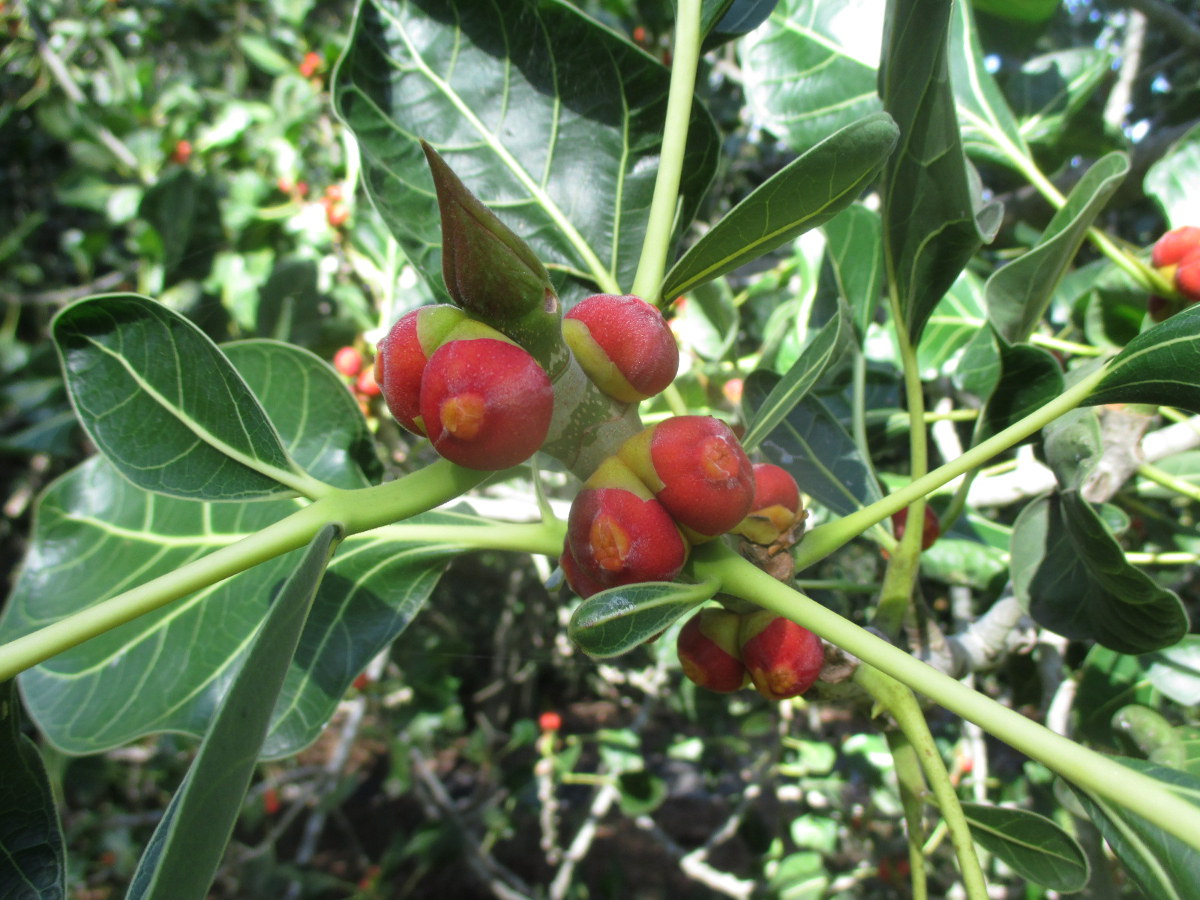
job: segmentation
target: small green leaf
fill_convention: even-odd
[[[595,594],[581,602],[572,615],[568,629],[569,637],[587,654],[595,658],[607,658],[628,652],[658,634],[715,593],[716,583],[687,584],[659,582],[649,582],[609,589]]]
[[[1129,158],[1122,153],[1110,153],[1092,165],[1072,191],[1065,205],[1058,210],[1034,247],[998,270],[989,278],[985,289],[990,319],[998,332],[1010,344],[1025,342],[1041,320],[1059,282],[1074,258],[1089,228],[1129,171]]]
[[[820,400],[810,395],[791,409],[782,423],[760,443],[764,457],[790,471],[803,491],[837,514],[846,515],[880,499],[882,494],[870,463],[863,458],[850,435]],[[745,383],[743,399],[749,419],[762,406],[779,381],[779,376],[761,370],[752,373]]]
[[[1075,839],[1049,818],[1027,810],[964,802],[962,806],[975,841],[986,850],[1000,859],[1018,875],[1044,888],[1067,893],[1079,891],[1087,884],[1090,869],[1086,855]]]
[[[1014,526],[1011,548],[1013,586],[1018,599],[1040,625],[1074,640],[1092,640],[1121,653],[1142,653],[1171,646],[1187,633],[1189,622],[1179,596],[1158,586],[1146,573],[1125,561],[1123,551],[1090,504],[1074,490],[1065,490],[1055,495],[1034,500],[1023,509]]]
[[[747,452],[755,449],[784,419],[788,414],[808,393],[817,382],[833,358],[842,336],[844,316],[840,309],[813,337],[803,350],[797,360],[756,407],[753,417],[747,423],[746,432],[741,441]]]
[[[1146,896],[1174,900],[1197,900],[1200,896],[1200,852],[1122,807],[1072,787],[1092,821]],[[1138,759],[1118,758],[1121,763],[1163,782],[1171,791],[1196,806],[1200,806],[1200,777]]]
[[[20,706],[14,681],[0,683],[0,754],[4,775],[0,782],[0,897],[36,900],[62,900],[67,896],[64,839],[48,775],[36,745],[19,730]]]
[[[189,499],[246,500],[288,495],[300,474],[258,401],[219,348],[188,320],[150,299],[133,295],[109,295],[84,299],[62,310],[52,324],[73,405],[89,436],[125,477],[144,489]]]
[[[155,898],[171,900],[206,897],[239,813],[288,670],[309,611],[340,535],[336,526],[329,525],[314,537],[303,557],[278,592],[243,663],[223,699],[193,763],[145,849],[127,896],[136,900]]]
[[[1193,305],[1133,339],[1109,364],[1107,374],[1085,402],[1090,405],[1113,403],[1149,403],[1172,406],[1200,414],[1200,305]]]
[[[733,270],[785,244],[806,231],[825,223],[858,198],[868,183],[875,177],[895,144],[898,134],[895,125],[885,113],[876,113],[832,133],[754,190],[701,237],[667,273],[660,295],[670,298],[691,291],[694,287]]]
[[[1157,201],[1172,228],[1196,224],[1196,199],[1200,194],[1200,124],[1191,129],[1172,145],[1169,151],[1154,163],[1147,172],[1144,181],[1145,191]]]
[[[1167,697],[1186,707],[1200,706],[1200,635],[1186,635],[1177,645],[1143,656],[1140,661],[1146,666],[1150,682]]]
[[[852,319],[856,327],[860,342],[874,318],[883,285],[881,220],[878,213],[861,204],[850,205],[824,224],[823,229],[827,243],[827,252],[839,294],[853,312]]]
[[[1020,70],[1009,77],[1006,85],[1014,113],[1019,118],[1021,135],[1031,144],[1052,145],[1060,140],[1071,120],[1110,75],[1114,59],[1113,51],[1092,47],[1073,47],[1036,56],[1022,64]]]

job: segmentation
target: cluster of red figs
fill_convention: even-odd
[[[1148,312],[1155,321],[1162,321],[1184,308],[1200,301],[1200,226],[1182,226],[1169,231],[1158,240],[1152,249],[1151,264],[1173,285],[1176,294],[1173,298],[1153,294],[1148,300]]]
[[[347,380],[355,397],[366,414],[366,408],[372,399],[379,396],[381,391],[376,379],[374,366],[368,364],[362,353],[357,347],[347,345],[341,348],[335,354],[332,361],[334,369]]]

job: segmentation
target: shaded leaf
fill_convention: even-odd
[[[852,318],[861,341],[873,319],[883,286],[881,221],[877,212],[857,203],[846,208],[824,224],[823,229],[826,238],[828,258],[835,278],[839,295],[852,311]]]
[[[1191,129],[1173,145],[1169,151],[1149,168],[1144,180],[1145,191],[1157,201],[1171,228],[1196,224],[1196,197],[1200,195],[1200,124]]]
[[[1154,690],[1138,657],[1119,653],[1097,644],[1090,649],[1080,669],[1081,675],[1075,705],[1080,735],[1095,744],[1112,745],[1111,719],[1116,710],[1130,703],[1147,704],[1153,702]]]
[[[715,582],[692,584],[649,582],[607,589],[583,600],[572,614],[568,628],[568,635],[585,653],[594,658],[608,658],[628,652],[661,632],[698,605],[713,596],[717,586]]]
[[[1136,337],[1108,364],[1106,376],[1084,403],[1091,405],[1123,402],[1168,405],[1200,413],[1200,305],[1194,305]]]
[[[1002,339],[997,341],[997,357],[999,364],[996,383],[987,398],[976,427],[975,438],[976,443],[1000,431],[1032,413],[1061,394],[1063,387],[1063,374],[1059,363],[1051,353],[1043,348],[1025,344],[1009,345]]]
[[[1187,635],[1175,646],[1142,656],[1141,663],[1145,665],[1149,681],[1162,693],[1179,704],[1190,707],[1200,705],[1200,635]]]
[[[1075,839],[1049,818],[1027,810],[964,802],[962,807],[975,841],[988,852],[995,855],[1019,875],[1047,889],[1069,893],[1081,890],[1087,884],[1090,870],[1086,855]]]
[[[1069,121],[1084,105],[1111,73],[1114,54],[1109,50],[1090,47],[1074,47],[1040,55],[1022,63],[1021,68],[1008,79],[1007,86],[1014,114],[1018,117],[1022,136],[1031,143],[1050,144],[1060,139]]]
[[[189,321],[150,299],[133,295],[110,295],[84,299],[62,310],[52,324],[73,406],[90,437],[126,478],[146,490],[193,499],[245,500],[287,495],[298,470],[259,403],[220,349]]]
[[[62,900],[67,896],[64,839],[51,787],[45,766],[36,746],[19,728],[20,709],[14,681],[0,683],[0,754],[4,775],[0,782],[0,897],[35,900]]]
[[[373,201],[411,261],[437,291],[441,293],[440,223],[418,138],[428,141],[472,190],[547,265],[562,295],[570,272],[609,291],[633,282],[657,171],[670,72],[626,40],[559,0],[516,0],[500,5],[479,0],[368,0],[359,6],[350,41],[334,80],[334,107],[355,135],[363,156],[363,181]],[[715,170],[720,141],[711,119],[698,103],[692,115],[683,172],[680,227],[690,222]]]
[[[670,298],[691,291],[695,286],[726,273],[789,242],[803,232],[823,224],[856,199],[878,172],[895,144],[897,136],[895,125],[885,113],[876,113],[840,129],[821,141],[763,183],[718,221],[676,263],[667,274],[660,295]]]
[[[215,714],[193,763],[146,847],[130,885],[128,898],[162,898],[172,900],[206,897],[236,821],[272,717],[272,713],[314,597],[340,534],[336,526],[328,525],[318,533],[274,599],[246,657]]]
[[[1011,546],[1011,566],[1015,594],[1038,624],[1073,640],[1093,640],[1118,652],[1137,654],[1173,645],[1188,631],[1189,622],[1179,596],[1158,586],[1147,574],[1126,562],[1122,550],[1093,508],[1074,489],[1031,501],[1016,519]]]

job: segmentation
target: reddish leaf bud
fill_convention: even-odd
[[[1162,268],[1178,264],[1184,259],[1200,249],[1200,227],[1192,226],[1185,226],[1173,229],[1162,236],[1153,247],[1151,260],[1153,267]]]
[[[420,389],[422,377],[429,358],[443,342],[447,334],[465,319],[465,314],[451,305],[421,307],[411,311],[398,320],[380,343],[375,364],[375,374],[390,412],[408,430],[423,436],[426,432],[420,414]]]
[[[345,376],[351,378],[357,377],[363,369],[363,355],[354,347],[346,346],[339,349],[333,357],[333,365],[336,371]]]
[[[679,416],[664,421],[627,440],[617,454],[643,482],[683,528],[693,544],[709,540],[729,531],[744,519],[750,510],[754,494],[754,477],[751,464],[733,432],[722,421],[706,416]]]
[[[1200,249],[1197,249],[1179,262],[1174,275],[1174,282],[1177,289],[1187,304],[1200,302]]]
[[[930,506],[926,505],[924,515],[922,534],[922,551],[929,549],[936,541],[940,535],[940,525],[937,515]],[[901,539],[905,533],[908,511],[907,506],[896,513],[892,517],[893,529],[897,540]]]
[[[759,693],[768,699],[779,700],[797,696],[807,691],[818,678],[824,664],[824,651],[820,639],[811,632],[791,621],[767,610],[761,610],[742,616],[739,637],[741,658],[751,679]]]
[[[445,458],[464,467],[482,470],[498,470],[517,465],[532,456],[547,438],[553,409],[553,389],[548,375],[527,351],[513,343],[496,338],[450,339],[431,355],[420,381],[420,416],[434,448]]]
[[[767,463],[753,465],[755,492],[750,512],[734,530],[752,542],[763,545],[769,545],[794,526],[801,516],[802,508],[798,485],[790,473],[778,466]]]
[[[727,610],[713,607],[702,610],[685,623],[677,639],[677,652],[684,673],[688,679],[699,686],[715,692],[726,693],[738,690],[746,684],[747,674],[739,655],[738,637],[740,616]]]
[[[564,570],[575,589],[598,585],[604,588],[649,581],[671,581],[677,576],[687,558],[688,546],[668,512],[618,459],[610,457],[594,473],[574,500],[568,517],[567,552],[583,577],[578,582],[572,579],[569,564],[564,564]]]
[[[658,394],[672,382],[678,370],[679,356],[673,335],[659,311],[641,299],[630,295],[597,294],[585,298],[565,315],[562,324],[563,337],[589,378],[605,393],[622,402],[636,402]]]

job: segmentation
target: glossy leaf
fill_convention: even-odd
[[[932,311],[983,242],[989,239],[1001,222],[998,204],[983,204],[963,153],[954,98],[949,81],[948,46],[950,4],[925,0],[899,0],[889,6],[880,78],[884,106],[900,128],[901,142],[885,168],[883,198],[884,245],[888,268],[899,296],[903,326],[916,344]]]
[[[53,328],[74,409],[97,447],[135,484],[147,490],[190,499],[245,500],[287,495],[299,469],[289,458],[272,423],[247,385],[213,342],[185,318],[150,299],[133,295],[91,297],[67,307],[54,319]]]
[[[795,153],[803,153],[836,130],[881,108],[876,86],[883,0],[781,0],[767,23],[739,42],[739,51],[747,98],[755,120],[786,143]]]
[[[435,289],[441,293],[440,223],[418,138],[429,142],[478,197],[531,246],[564,292],[567,271],[608,291],[633,282],[657,168],[670,72],[633,45],[564,2],[519,0],[500,5],[479,0],[368,0],[359,6],[348,49],[334,78],[335,109],[354,133],[363,157],[363,181],[373,201],[407,255]],[[691,122],[683,174],[680,226],[688,224],[714,173],[719,140],[711,118],[697,104]]]
[[[713,596],[717,586],[715,582],[692,584],[650,582],[608,589],[583,600],[572,614],[567,633],[583,652],[594,658],[608,658],[628,652],[661,632],[701,603]]]
[[[310,608],[340,534],[338,529],[330,524],[315,537],[273,601],[245,659],[220,704],[196,756],[145,849],[126,896],[132,900],[204,898],[221,861],[257,763],[258,754],[272,720],[272,714]]]
[[[827,242],[827,253],[840,296],[852,311],[852,320],[856,327],[860,342],[873,319],[883,286],[881,222],[878,213],[861,204],[851,204],[822,226]]]
[[[1171,149],[1148,170],[1144,180],[1145,191],[1158,202],[1171,228],[1196,224],[1196,199],[1200,194],[1200,125],[1196,125],[1172,145]]]
[[[778,0],[702,0],[701,33],[706,36],[705,48],[709,49],[721,41],[731,39],[750,32],[764,23],[778,4]]]
[[[1077,842],[1051,819],[1027,810],[964,802],[962,806],[974,840],[983,848],[1000,859],[1018,875],[1046,889],[1068,893],[1080,890],[1087,884],[1090,869],[1086,855]]]
[[[1176,900],[1195,900],[1200,897],[1200,852],[1122,807],[1079,790],[1072,788],[1096,827],[1146,896]],[[1173,793],[1200,807],[1200,778],[1180,771],[1137,759],[1119,758],[1121,763],[1165,783]]]
[[[44,763],[35,744],[19,730],[20,708],[14,682],[0,683],[0,758],[3,762],[4,775],[0,782],[0,896],[33,900],[62,900],[67,896],[64,839],[52,790]]]
[[[795,477],[803,492],[836,513],[845,515],[880,499],[882,494],[870,463],[864,460],[850,435],[820,400],[810,396],[791,409],[782,423],[759,444],[766,459],[785,468]],[[761,370],[751,374],[744,386],[743,402],[749,411],[760,409],[779,380],[779,376]]]
[[[668,298],[691,291],[695,286],[727,273],[787,243],[805,231],[821,225],[856,200],[881,167],[898,139],[895,125],[885,113],[877,113],[846,126],[821,141],[762,184],[724,216],[689,249],[668,272],[660,294]]]
[[[1122,153],[1111,153],[1093,164],[1071,192],[1065,205],[1058,210],[1034,247],[998,270],[989,278],[985,289],[990,320],[1003,338],[1013,344],[1026,341],[1040,322],[1059,282],[1071,264],[1091,225],[1129,171],[1129,159]]]
[[[1190,707],[1200,705],[1200,635],[1187,635],[1176,645],[1142,657],[1141,661],[1147,668],[1147,675],[1154,687],[1179,704]]]
[[[1149,403],[1173,406],[1200,414],[1200,304],[1186,309],[1135,338],[1109,363],[1107,374],[1087,400],[1086,404],[1129,403]]]
[[[1189,622],[1179,596],[1158,586],[1147,574],[1126,562],[1122,550],[1092,506],[1073,489],[1051,496],[1035,499],[1023,509],[1014,526],[1011,549],[1013,587],[1018,598],[1038,624],[1073,640],[1093,640],[1118,652],[1136,654],[1171,646],[1187,633]]]
[[[271,591],[293,571],[294,555],[273,560],[59,655],[20,676],[30,714],[51,742],[73,753],[98,752],[160,729],[202,734],[267,609]],[[289,499],[246,504],[204,503],[156,495],[134,487],[98,456],[53,483],[38,504],[30,553],[0,623],[0,639],[9,640],[250,535],[299,508]],[[334,560],[307,625],[264,751],[268,756],[290,755],[316,738],[354,677],[415,617],[456,547],[430,542],[420,532],[427,524],[472,524],[479,521],[466,514],[436,513],[347,539]],[[278,423],[291,455],[335,484],[353,487],[366,482],[357,463],[367,427],[348,391],[327,365],[301,349],[264,341],[251,341],[229,346],[228,353]]]
[[[838,312],[816,333],[784,376],[780,378],[762,402],[756,405],[754,415],[748,422],[741,442],[747,451],[752,451],[786,418],[788,414],[811,390],[829,365],[840,342],[844,316]]]

